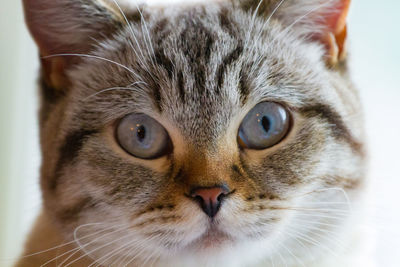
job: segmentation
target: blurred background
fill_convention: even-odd
[[[376,235],[376,247],[373,252],[379,266],[396,267],[400,266],[400,125],[400,0],[378,1],[374,0],[353,0],[349,21],[352,77],[360,90],[365,109],[370,155],[370,177],[372,181],[371,191],[375,205],[375,214],[372,219]],[[41,205],[38,182],[40,159],[37,115],[38,103],[36,80],[38,69],[37,51],[24,25],[21,0],[1,0],[0,15],[0,267],[11,266],[14,259],[20,254],[25,237]]]

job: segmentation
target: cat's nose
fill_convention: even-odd
[[[220,208],[222,201],[230,192],[227,186],[216,186],[214,187],[202,187],[194,188],[191,192],[190,196],[198,201],[203,211],[211,218],[215,217]]]

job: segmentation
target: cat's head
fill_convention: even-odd
[[[312,255],[329,254],[319,244],[335,247],[332,236],[339,232],[348,218],[349,204],[359,190],[364,176],[361,115],[357,93],[348,78],[345,55],[346,15],[349,1],[294,0],[280,1],[220,1],[178,6],[135,6],[124,8],[124,14],[115,1],[75,0],[24,0],[27,22],[40,50],[42,66],[41,86],[42,104],[40,116],[43,163],[41,179],[45,210],[55,221],[68,239],[75,237],[86,253],[104,265],[117,261],[142,266],[146,263],[162,262],[164,266],[175,261],[197,260],[200,266],[209,263],[220,263],[225,266],[235,263],[248,263],[262,259],[275,261],[281,257],[295,259],[313,251]]]

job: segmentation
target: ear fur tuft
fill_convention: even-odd
[[[293,28],[300,36],[311,37],[312,40],[317,41],[324,45],[326,49],[326,61],[329,66],[334,66],[344,59],[346,54],[346,47],[347,27],[346,22],[351,0],[262,0],[261,5],[259,0],[233,0],[235,4],[238,4],[246,10],[254,10],[260,4],[258,13],[265,17],[269,17],[275,9],[273,18],[278,20],[286,27]]]
[[[121,24],[121,20],[119,14],[112,9],[103,0],[23,0],[26,23],[34,39],[38,46],[41,56],[43,57],[55,54],[70,53],[88,53],[92,48],[94,43],[93,38],[97,39],[101,39],[113,33]],[[48,85],[55,88],[63,89],[68,86],[68,82],[65,76],[65,70],[78,59],[63,57],[55,57],[42,59],[43,72]]]

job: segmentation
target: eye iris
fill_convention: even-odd
[[[287,109],[283,106],[277,103],[271,102],[263,102],[256,105],[244,118],[239,129],[238,136],[238,143],[243,148],[261,150],[274,146],[282,141],[289,131],[290,125],[290,115]]]
[[[271,125],[270,119],[267,116],[263,116],[261,123],[263,128],[267,134],[270,131]]]
[[[158,122],[154,119],[144,114],[137,114],[133,113],[128,115],[121,119],[116,129],[116,138],[120,146],[127,152],[133,156],[143,159],[153,159],[158,158],[172,152],[172,144],[166,129]]]

